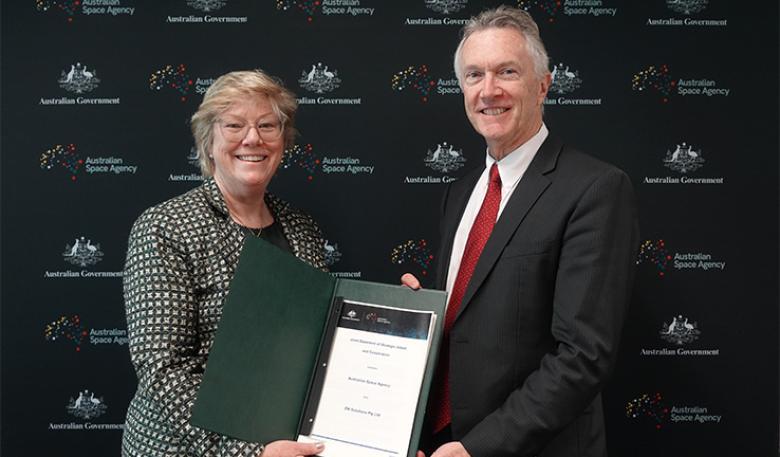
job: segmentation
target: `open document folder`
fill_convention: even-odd
[[[412,291],[406,287],[335,278],[259,239],[247,237],[230,290],[192,414],[192,425],[244,440],[265,443],[280,439],[325,442],[324,457],[373,456],[415,456],[441,336],[446,297],[443,291],[426,290]]]

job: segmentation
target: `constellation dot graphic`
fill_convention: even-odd
[[[72,316],[61,316],[56,320],[46,325],[44,329],[44,336],[47,341],[56,341],[62,339],[72,342],[75,346],[75,351],[79,352],[81,344],[88,333],[81,323],[80,318],[77,314]]]
[[[76,175],[84,163],[76,151],[76,147],[73,143],[66,145],[56,145],[41,154],[39,161],[40,168],[44,170],[51,170],[58,167],[65,168],[71,175],[71,181],[76,181]]]
[[[668,103],[669,99],[673,93],[676,83],[670,75],[668,66],[663,64],[658,67],[652,65],[632,76],[632,90],[639,92],[648,91],[657,91],[661,96],[661,102]]]
[[[626,404],[625,411],[626,417],[633,419],[644,417],[650,418],[655,424],[657,430],[661,429],[669,414],[669,408],[663,402],[662,394],[656,392],[654,395],[644,394],[637,398],[630,401]]]
[[[284,169],[288,169],[293,166],[297,166],[308,172],[307,180],[312,182],[313,176],[320,164],[321,160],[314,151],[313,145],[308,143],[302,146],[297,144],[292,147],[285,150],[282,160],[281,167]]]
[[[180,63],[178,66],[168,65],[161,69],[153,72],[149,78],[149,86],[151,90],[160,91],[167,88],[178,92],[181,96],[181,101],[185,102],[188,94],[191,89],[193,82],[191,78],[186,71],[186,66]]]
[[[72,23],[74,15],[80,6],[81,4],[81,0],[36,0],[36,9],[39,11],[46,12],[54,7],[65,13],[68,16],[67,21]]]
[[[276,0],[276,6],[277,10],[284,11],[297,10],[303,12],[307,17],[307,21],[311,23],[313,21],[313,17],[321,5],[321,0]]]
[[[422,102],[427,102],[430,94],[435,88],[437,84],[435,80],[429,75],[427,65],[421,65],[419,66],[410,66],[403,70],[394,74],[391,81],[392,89],[400,92],[410,88],[420,93]]]
[[[431,263],[434,257],[428,247],[425,239],[419,240],[408,240],[401,244],[393,248],[390,258],[392,263],[399,265],[406,263],[412,263],[422,269],[421,275],[426,276]]]
[[[530,13],[534,7],[540,10],[549,17],[546,19],[551,23],[555,21],[555,17],[561,6],[561,0],[518,0],[518,8],[522,9]]]
[[[667,265],[672,258],[665,246],[665,243],[663,239],[655,241],[651,240],[646,240],[641,244],[636,264],[648,263],[653,264],[656,268],[660,277],[664,277]]]

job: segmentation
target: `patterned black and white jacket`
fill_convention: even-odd
[[[261,443],[242,442],[191,426],[189,420],[227,294],[245,237],[245,231],[230,218],[223,196],[213,179],[207,179],[201,186],[146,210],[135,223],[130,234],[124,277],[124,294],[131,359],[138,377],[137,391],[128,408],[121,453],[124,457],[257,456],[262,449]],[[283,232],[295,256],[317,268],[325,269],[323,254],[324,242],[318,227],[309,216],[293,209],[284,202],[266,193],[266,202]]]

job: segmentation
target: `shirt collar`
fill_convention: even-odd
[[[488,169],[495,163],[497,163],[502,182],[502,187],[509,188],[513,188],[523,175],[527,169],[539,148],[548,136],[549,132],[545,124],[543,123],[537,133],[527,141],[505,156],[498,162],[486,150],[486,166]]]

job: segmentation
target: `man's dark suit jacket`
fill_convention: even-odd
[[[549,135],[509,199],[484,249],[467,288],[450,335],[450,376],[453,438],[461,442],[472,457],[525,456],[588,457],[606,455],[604,423],[600,391],[613,366],[633,282],[638,235],[637,213],[631,182],[622,171],[567,146]],[[448,186],[443,202],[442,235],[437,274],[437,287],[444,289],[455,232],[482,167]]]

